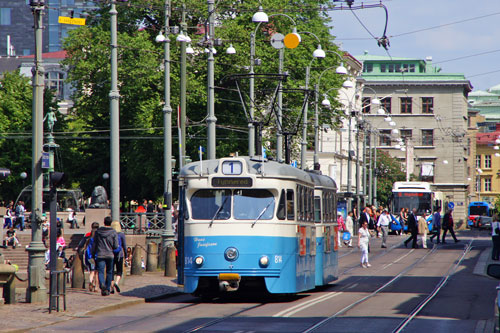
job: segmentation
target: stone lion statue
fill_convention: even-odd
[[[102,186],[96,186],[93,191],[91,196],[91,200],[89,208],[108,208],[108,198],[107,193],[104,187]]]

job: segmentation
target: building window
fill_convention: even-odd
[[[476,155],[476,168],[481,168],[481,155]]]
[[[380,130],[380,140],[379,142],[380,146],[390,146],[391,144],[391,130]]]
[[[369,97],[363,97],[362,100],[362,112],[365,113],[370,113],[371,103],[371,98]]]
[[[412,112],[412,97],[402,97],[400,98],[401,102],[401,113],[404,114],[411,114]]]
[[[373,64],[369,63],[368,64],[364,64],[363,68],[363,72],[368,73],[373,72]]]
[[[487,192],[491,192],[492,188],[491,189],[492,183],[492,179],[490,178],[485,178],[484,181],[484,191]]]
[[[432,114],[433,112],[433,97],[422,97],[422,113],[427,114]]]
[[[391,97],[386,97],[381,100],[381,106],[387,113],[391,113],[391,105],[392,105],[391,101]]]
[[[421,165],[421,180],[424,181],[433,181],[434,179],[434,164],[431,162],[423,162]]]
[[[64,74],[60,72],[47,72],[45,76],[46,80],[45,85],[50,89],[54,91],[57,97],[57,98],[61,99],[64,98]]]
[[[386,64],[380,64],[380,71],[384,73],[387,71],[387,67]]]
[[[422,132],[422,145],[425,146],[433,146],[433,130],[431,129],[423,129]]]
[[[412,134],[412,129],[400,129],[400,135],[403,140],[407,140],[405,139],[411,140]]]
[[[490,169],[491,167],[491,155],[485,155],[484,166],[485,168]]]
[[[10,8],[0,8],[0,25],[11,25],[11,13],[12,9]]]
[[[388,72],[400,72],[401,70],[401,64],[389,64],[388,67]]]

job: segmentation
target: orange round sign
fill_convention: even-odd
[[[285,47],[292,49],[296,48],[299,44],[300,42],[300,38],[298,34],[296,33],[290,33],[286,35],[284,39],[284,43]]]

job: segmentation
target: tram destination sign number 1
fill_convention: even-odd
[[[215,187],[252,187],[253,183],[252,178],[244,177],[216,177],[212,178],[212,186]]]

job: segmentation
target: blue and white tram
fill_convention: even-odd
[[[265,287],[271,293],[294,293],[315,288],[315,286],[325,284],[337,278],[336,195],[336,186],[331,178],[311,173],[286,165],[271,161],[254,160],[247,157],[235,157],[191,163],[182,168],[179,180],[184,192],[184,242],[183,255],[184,291],[201,295],[213,295],[220,291],[230,291],[245,287]]]

